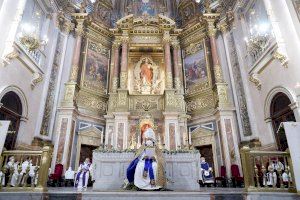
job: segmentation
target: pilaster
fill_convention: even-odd
[[[129,36],[127,32],[128,31],[124,31],[121,38],[122,44],[122,51],[121,64],[120,81],[120,88],[123,89],[127,89],[128,76],[127,72],[128,64],[128,50]]]
[[[163,40],[164,46],[165,62],[166,80],[166,88],[168,89],[172,89],[173,87],[173,80],[171,60],[171,54],[170,49],[171,51],[170,45],[171,37],[170,39],[170,34],[168,30],[165,30],[164,33]]]

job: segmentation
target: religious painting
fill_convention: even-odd
[[[96,90],[104,93],[104,92],[107,87],[107,83],[108,65],[109,61],[108,50],[100,44],[99,44],[89,41],[88,44],[86,56],[85,70],[84,75],[83,82],[83,86],[89,89]]]
[[[187,87],[195,86],[202,82],[203,82],[207,80],[207,73],[205,53],[203,45],[200,45],[198,50],[187,55],[186,56],[184,60],[184,67],[185,71],[186,83]]]
[[[161,84],[163,81],[163,77],[161,77],[160,73],[160,69],[158,65],[156,65],[150,57],[145,56],[140,59],[140,61],[135,65],[134,70],[134,90],[136,93],[143,94],[160,94],[161,92]]]
[[[175,150],[176,148],[175,133],[175,127],[176,127],[174,123],[170,123],[169,126],[169,138],[170,146],[170,150]]]
[[[163,14],[166,9],[165,8],[164,1],[162,0],[129,0],[128,2],[127,0],[127,4],[126,11],[127,9],[127,14],[133,14],[139,16],[143,15],[147,15],[154,16],[158,14]]]

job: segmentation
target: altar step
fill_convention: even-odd
[[[0,200],[67,200],[295,200],[299,199],[300,200],[300,196],[296,194],[286,193],[268,193],[264,192],[258,193],[246,193],[241,190],[231,189],[224,190],[222,189],[205,189],[202,191],[195,191],[191,192],[181,191],[155,191],[151,192],[145,191],[125,191],[103,192],[90,191],[84,192],[78,192],[75,190],[71,190],[68,188],[60,188],[56,189],[52,189],[48,192],[44,193],[34,192],[0,192]]]

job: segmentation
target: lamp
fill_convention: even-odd
[[[37,28],[31,24],[27,23],[25,23],[21,25],[21,30],[18,35],[18,38],[21,44],[25,47],[30,51],[34,51],[38,49],[38,48],[47,44],[48,40],[47,36],[44,36],[43,39],[40,39],[38,33]]]
[[[253,16],[255,15],[255,10],[252,10],[251,14],[250,12],[250,20],[249,25],[250,23],[250,28],[249,33],[250,33],[249,37],[245,37],[244,39],[246,43],[247,49],[248,52],[254,57],[264,50],[268,44],[270,37],[270,32],[271,34],[270,28],[271,30],[270,23],[267,21],[258,21],[261,19],[257,16]],[[251,23],[251,19],[253,19],[255,20],[254,24]]]

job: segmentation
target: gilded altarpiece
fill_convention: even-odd
[[[204,38],[202,38],[200,43],[191,43],[184,48],[184,53],[183,55],[184,59],[183,63],[184,65],[185,83],[186,91],[186,97],[187,111],[193,116],[194,114],[198,115],[199,114],[203,114],[211,112],[214,107],[214,100],[212,88],[212,80],[210,66],[209,50]]]
[[[90,40],[92,39],[87,39],[87,44],[86,44],[83,62],[83,67],[81,75],[81,89],[78,96],[78,107],[82,109],[87,110],[87,113],[94,114],[94,115],[101,114],[105,114],[106,110],[106,103],[107,99],[106,95],[107,91],[109,67],[109,61],[110,53],[109,49],[100,43],[96,41]]]
[[[158,144],[163,148],[174,150],[183,147],[179,139],[184,137],[179,135],[179,116],[185,115],[185,103],[183,94],[175,93],[174,84],[167,86],[167,82],[172,83],[175,77],[173,73],[174,69],[173,46],[179,40],[178,36],[182,30],[176,28],[175,22],[171,19],[162,15],[153,16],[145,14],[140,16],[129,15],[117,21],[117,28],[111,29],[115,36],[114,44],[120,44],[120,72],[117,78],[121,81],[116,92],[109,93],[109,104],[106,117],[107,121],[106,126],[111,128],[106,130],[106,138],[110,138],[106,143],[107,147],[116,148],[138,148],[141,144],[142,124],[139,120],[146,116],[151,118],[151,127],[155,129],[156,137]],[[115,136],[119,135],[119,128],[118,124],[121,119],[125,126],[125,134],[123,138],[123,144],[120,140],[115,143],[113,141]],[[177,60],[176,66],[181,70],[182,65]],[[171,145],[169,142],[170,135],[172,140]],[[181,126],[186,126],[186,123],[181,123]],[[111,55],[113,59],[117,55]]]

